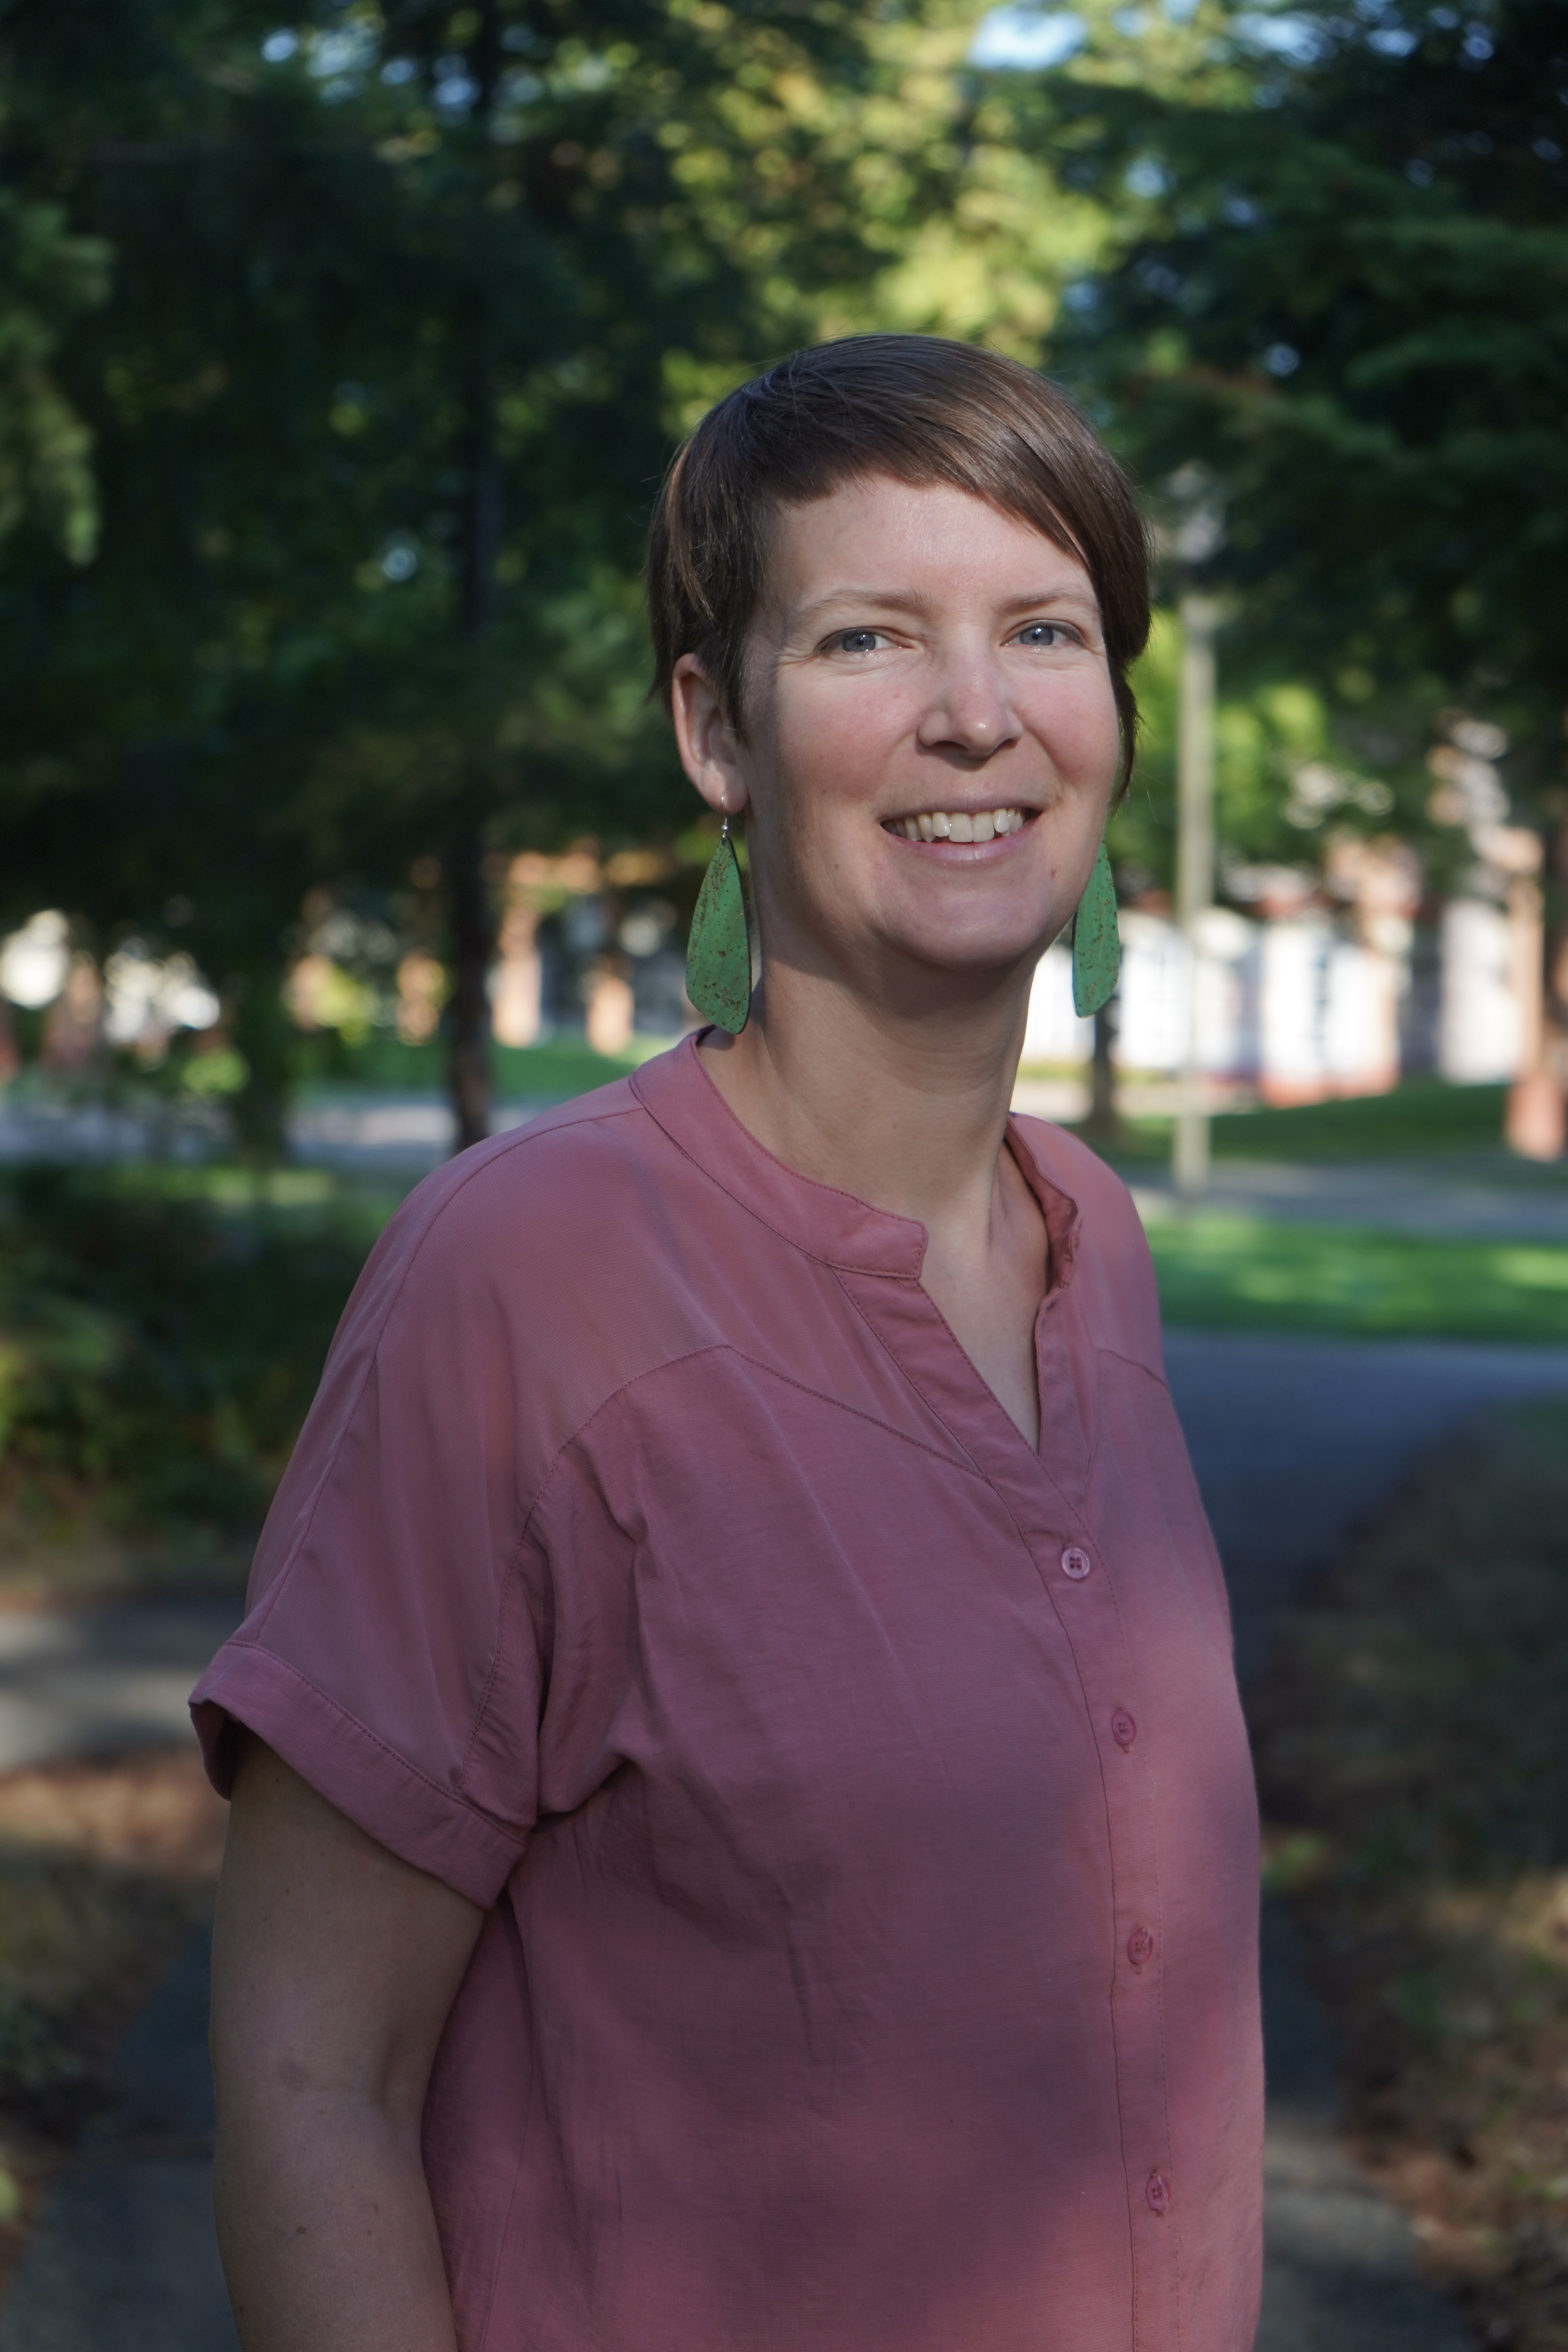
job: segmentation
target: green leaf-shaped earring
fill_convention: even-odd
[[[1073,991],[1075,1009],[1080,1018],[1097,1013],[1112,996],[1119,977],[1121,956],[1115,889],[1103,836],[1089,878],[1075,916],[1073,938]]]
[[[752,988],[751,946],[741,872],[726,814],[719,842],[700,886],[689,937],[686,983],[688,996],[695,1009],[731,1034],[739,1034],[749,1019]]]

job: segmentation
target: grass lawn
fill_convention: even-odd
[[[1431,1078],[1415,1078],[1383,1095],[1284,1108],[1262,1108],[1215,1114],[1211,1122],[1211,1145],[1215,1157],[1250,1160],[1333,1160],[1500,1150],[1506,1088],[1500,1086],[1459,1086]],[[1133,1164],[1169,1159],[1173,1122],[1169,1117],[1129,1119],[1115,1147],[1106,1156]]]
[[[1442,1447],[1335,1568],[1308,1587],[1249,1705],[1266,1822],[1267,1877],[1298,1914],[1315,1977],[1346,2047],[1350,2121],[1362,2156],[1414,2217],[1429,2260],[1458,2291],[1480,2340],[1523,2352],[1560,2352],[1568,2342],[1568,1400],[1499,1412]]]
[[[1445,1238],[1263,1220],[1236,1212],[1202,1211],[1152,1220],[1148,1230],[1165,1319],[1171,1325],[1215,1329],[1268,1329],[1392,1336],[1400,1334],[1568,1343],[1568,1247],[1548,1244]]]
[[[616,1080],[651,1056],[666,1050],[670,1040],[637,1037],[625,1055],[610,1057],[594,1052],[581,1037],[563,1035],[528,1048],[491,1047],[491,1061],[497,1101],[562,1102]],[[441,1045],[408,1045],[389,1035],[375,1035],[353,1047],[335,1040],[307,1042],[320,1050],[300,1054],[301,1097],[354,1089],[390,1093],[422,1092],[444,1094],[446,1084],[445,1049]]]

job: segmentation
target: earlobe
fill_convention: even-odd
[[[719,695],[693,656],[683,655],[675,666],[671,683],[671,712],[681,761],[691,782],[709,805],[721,813],[737,814],[749,804],[749,792],[741,772],[735,732]]]

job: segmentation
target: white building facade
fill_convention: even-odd
[[[1514,927],[1503,907],[1463,898],[1445,908],[1436,942],[1440,975],[1430,1013],[1411,1000],[1414,929],[1408,919],[1389,916],[1355,937],[1343,919],[1315,906],[1270,922],[1216,907],[1204,917],[1195,961],[1175,921],[1163,914],[1121,911],[1122,966],[1116,1009],[1115,1064],[1125,1075],[1173,1077],[1186,1067],[1190,1026],[1195,1023],[1195,1065],[1203,1075],[1283,1105],[1386,1091],[1396,1083],[1421,1022],[1436,1034],[1415,1036],[1415,1062],[1458,1084],[1508,1082],[1520,1073],[1529,1043]],[[1026,1066],[1079,1071],[1092,1057],[1093,1026],[1072,1011],[1070,946],[1059,941],[1040,962],[1032,992],[1024,1056]]]

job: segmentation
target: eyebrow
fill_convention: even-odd
[[[793,619],[797,625],[839,604],[865,604],[889,611],[921,615],[930,611],[929,600],[877,586],[849,584],[833,589],[798,608]],[[1009,597],[997,608],[1001,614],[1011,614],[1055,603],[1072,604],[1099,614],[1098,598],[1067,585],[1041,588],[1023,595]]]

